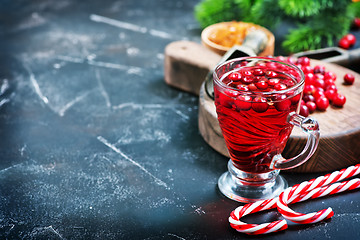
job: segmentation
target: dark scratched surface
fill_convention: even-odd
[[[226,170],[227,159],[208,146],[199,133],[197,123],[198,97],[170,87],[164,83],[163,64],[165,46],[173,41],[186,40],[200,42],[200,29],[193,15],[193,7],[198,1],[139,0],[103,1],[45,1],[17,1],[3,0],[0,6],[0,239],[261,239],[342,239],[346,233],[347,239],[360,239],[360,191],[354,191],[295,205],[295,210],[306,212],[332,207],[335,213],[332,219],[321,223],[304,226],[291,224],[286,231],[259,237],[240,234],[230,228],[227,219],[231,211],[241,204],[227,199],[219,193],[216,186],[218,177]],[[247,216],[244,220],[251,223],[260,223],[282,218],[275,210]],[[320,175],[314,174],[282,173],[291,185]]]

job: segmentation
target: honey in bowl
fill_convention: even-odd
[[[236,45],[242,45],[246,37],[251,31],[258,30],[262,30],[267,36],[268,40],[267,44],[265,48],[258,56],[268,56],[274,54],[274,47],[275,39],[273,34],[267,29],[261,26],[252,23],[232,21],[233,22],[222,22],[211,25],[207,27],[202,31],[201,36],[202,44],[219,55],[223,55],[229,50]]]
[[[246,36],[249,32],[253,30],[258,29],[255,24],[242,22],[238,22],[232,21],[234,22],[228,22],[230,23],[220,25],[212,30],[207,38],[214,43],[222,46],[231,48],[232,47],[236,45],[241,45]]]

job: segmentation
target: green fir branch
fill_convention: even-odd
[[[354,17],[360,17],[360,1],[358,2],[354,2],[349,5],[349,10],[353,16]]]
[[[351,2],[351,0],[279,0],[279,5],[284,12],[289,16],[297,18],[306,18],[312,16],[319,15],[322,10],[329,9],[335,9],[339,11],[346,8]]]
[[[252,18],[251,22],[258,24],[271,29],[275,28],[275,26],[281,22],[286,17],[284,13],[278,4],[278,0],[257,0],[254,4],[251,9],[251,14]]]
[[[237,7],[236,0],[204,0],[197,4],[194,9],[195,17],[198,21],[201,27],[204,28],[212,24],[224,21],[228,21],[237,20],[239,17],[241,10]]]
[[[282,45],[285,50],[291,53],[308,50],[312,50],[320,48],[327,46],[332,46],[344,35],[348,32],[353,18],[351,12],[347,9],[343,9],[342,11],[338,11],[333,9],[327,9],[323,11],[321,15],[317,15],[310,19],[304,24],[298,25],[298,28],[290,31],[287,35]]]
[[[287,36],[285,41],[283,41],[282,45],[284,49],[289,52],[293,53],[305,50],[309,50],[319,48],[319,46],[321,46],[322,39],[323,37],[319,32],[315,32],[313,28],[310,27],[305,25],[306,26],[299,26],[299,28],[291,30]]]
[[[322,2],[323,7],[326,8],[339,9],[343,9],[347,8],[348,5],[352,3],[352,0],[321,0]]]
[[[323,5],[321,0],[279,0],[279,5],[282,10],[288,15],[294,17],[298,17],[302,18],[315,15],[318,14],[321,9],[322,9]]]

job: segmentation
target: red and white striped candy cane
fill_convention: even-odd
[[[349,181],[346,181],[325,186],[320,188],[316,188],[310,191],[300,191],[298,195],[291,195],[292,190],[294,192],[294,188],[289,188],[280,194],[279,199],[277,203],[277,208],[284,218],[293,222],[301,224],[306,224],[315,223],[333,217],[334,213],[331,208],[324,209],[319,211],[306,214],[296,212],[289,208],[286,204],[294,203],[325,196],[334,194],[342,192],[348,190],[352,190],[360,187],[360,178],[356,178]]]
[[[258,224],[250,224],[240,221],[240,218],[246,215],[257,212],[270,209],[276,207],[277,198],[263,200],[241,206],[232,211],[230,215],[229,220],[231,227],[240,232],[245,233],[250,235],[265,234],[278,231],[285,230],[287,226],[286,220],[280,220],[268,223]]]
[[[288,207],[287,204],[306,200],[310,198],[314,198],[309,194],[307,199],[303,199],[299,195],[303,195],[307,192],[311,192],[311,190],[319,188],[330,184],[356,175],[360,173],[360,164],[359,164],[334,172],[333,173],[303,182],[285,190],[279,197],[278,207],[278,211],[286,218],[291,221],[296,222],[296,220],[291,220],[291,218],[296,216],[292,214],[296,213]],[[329,208],[316,212],[310,213],[304,216],[306,214],[297,213],[299,218],[299,222],[304,224],[309,223],[313,223],[318,222],[325,219],[331,218],[334,214],[331,208]],[[320,197],[325,195],[317,195],[315,196]],[[345,187],[343,191],[347,190]],[[315,194],[316,191],[312,193]],[[337,192],[331,193],[333,194]],[[300,215],[302,216],[300,219]]]
[[[356,175],[360,173],[360,164],[357,164],[357,165],[346,168],[339,171],[336,171],[330,174],[327,174],[308,181],[303,182],[300,184],[294,185],[291,189],[289,193],[291,198],[291,196],[293,196],[297,195],[301,192],[310,191],[313,189],[328,185]]]
[[[288,192],[286,196],[290,198],[289,203],[293,203],[306,200],[312,198],[319,197],[340,192],[347,190],[351,190],[359,187],[358,180],[353,180],[335,185],[328,186],[312,192],[312,190],[356,175],[360,173],[360,164],[359,164],[316,178],[299,184],[287,189]],[[287,228],[286,220],[280,220],[268,223],[260,224],[248,224],[240,221],[240,218],[246,215],[257,212],[270,209],[276,207],[279,203],[278,198],[274,198],[251,203],[236,208],[230,215],[229,220],[231,227],[242,233],[251,234],[264,234],[284,230]],[[309,219],[316,219],[319,221],[331,217],[333,213],[331,208],[314,213]],[[283,200],[281,207],[285,216],[288,216],[287,213],[297,213],[290,209]],[[284,193],[282,193],[282,197],[284,197]]]

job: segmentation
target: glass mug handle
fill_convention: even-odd
[[[314,153],[318,145],[320,136],[319,125],[316,119],[310,118],[306,118],[294,112],[289,114],[287,121],[291,124],[302,129],[306,133],[308,134],[308,138],[305,146],[302,152],[298,155],[290,159],[286,159],[280,154],[275,155],[269,168],[283,170],[294,168],[302,164],[308,160]]]

